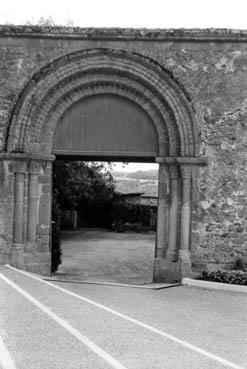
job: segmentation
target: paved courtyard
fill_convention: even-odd
[[[62,279],[70,279],[94,281],[99,281],[141,284],[152,282],[153,267],[155,240],[155,233],[142,234],[140,233],[116,233],[99,230],[84,230],[80,231],[67,231],[62,233],[62,246],[63,252],[62,263],[54,277]]]
[[[43,281],[38,277],[0,266],[0,369],[7,369],[164,369],[221,369],[225,368],[240,369],[247,368],[247,320],[246,316],[247,296],[243,294],[204,290],[180,286],[159,290],[99,285],[52,282]]]

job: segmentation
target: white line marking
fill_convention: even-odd
[[[234,363],[217,355],[211,353],[185,341],[167,333],[147,324],[137,320],[119,312],[108,307],[102,304],[96,302],[92,300],[76,294],[72,292],[53,284],[22,270],[14,269],[16,268],[6,265],[8,268],[12,269],[17,272],[39,281],[67,294],[72,296],[83,301],[106,311],[112,314],[139,326],[159,335],[179,344],[191,350],[204,356],[228,367],[234,369],[247,369]]]
[[[0,273],[0,278],[9,285],[21,294],[27,299],[31,302],[55,321],[74,336],[85,345],[104,360],[109,364],[116,369],[127,369],[126,367],[95,344],[73,327],[66,321],[53,312],[48,308],[16,284],[10,280]],[[13,366],[5,366],[4,369],[17,369]],[[0,349],[1,350],[1,345]]]
[[[16,367],[13,360],[12,359],[6,346],[4,343],[4,342],[0,335],[0,364],[2,365],[3,369],[16,369]]]

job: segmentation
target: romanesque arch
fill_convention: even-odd
[[[32,78],[21,94],[12,115],[7,138],[7,152],[16,160],[15,173],[15,193],[13,231],[12,264],[22,268],[33,269],[33,265],[49,264],[49,239],[50,217],[50,182],[54,135],[58,124],[71,106],[91,96],[110,94],[124,98],[136,104],[149,116],[157,133],[158,141],[158,153],[155,160],[160,164],[159,175],[159,200],[156,254],[154,275],[156,281],[167,280],[179,280],[183,276],[191,273],[190,258],[191,193],[192,167],[201,163],[198,157],[198,134],[190,102],[183,91],[164,69],[154,61],[141,55],[120,50],[98,49],[91,49],[76,52],[59,58],[48,65]],[[27,180],[26,196],[24,185]]]
[[[8,152],[33,152],[35,146],[35,151],[42,151],[48,153],[52,153],[52,138],[57,123],[64,111],[75,102],[80,100],[89,95],[111,93],[127,97],[141,106],[151,117],[158,131],[160,144],[159,155],[176,156],[196,156],[198,143],[197,130],[190,104],[183,92],[162,67],[148,58],[135,54],[117,50],[94,49],[74,53],[63,57],[51,63],[32,78],[22,93],[13,114],[9,130],[7,148]],[[166,142],[169,142],[167,152],[163,152]]]

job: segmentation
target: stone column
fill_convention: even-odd
[[[38,225],[37,230],[39,242],[38,251],[44,253],[50,253],[50,246],[51,224],[51,212],[52,190],[52,161],[42,161],[42,172],[39,177],[39,183],[40,189],[39,198],[38,221]]]
[[[189,251],[190,243],[190,234],[191,212],[191,165],[182,165],[180,166],[182,182],[181,187],[181,210],[180,233],[180,240],[179,259],[181,278],[191,275],[191,270],[190,249]]]
[[[21,161],[16,161],[15,167],[14,182],[14,198],[13,221],[13,240],[11,256],[11,265],[21,268],[23,265],[23,254],[24,250],[23,237],[23,218],[24,196],[24,185],[25,177],[27,170],[27,165],[26,161]]]
[[[164,259],[165,257],[168,240],[168,222],[169,200],[169,172],[168,167],[166,163],[159,163],[158,187],[158,202],[157,221],[157,225],[156,248],[156,252],[155,257]]]
[[[30,160],[28,167],[28,202],[27,225],[27,240],[26,251],[36,251],[36,230],[37,226],[38,208],[38,176],[39,172],[40,164],[39,162],[34,160]]]
[[[170,177],[170,200],[169,223],[169,232],[168,247],[166,255],[166,259],[170,261],[177,261],[178,256],[177,255],[178,233],[178,220],[179,194],[180,177],[179,168],[177,165],[172,165],[169,167]]]
[[[159,163],[158,193],[159,198],[158,201],[157,221],[156,244],[154,266],[154,282],[162,282],[167,279],[167,273],[168,273],[166,260],[165,259],[166,251],[168,243],[168,232],[169,210],[169,194],[170,190],[169,185],[169,171],[167,163],[165,162],[165,158],[160,157],[155,160]]]

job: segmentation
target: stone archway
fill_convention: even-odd
[[[184,92],[162,67],[149,58],[120,50],[92,49],[76,52],[62,57],[47,66],[34,76],[23,91],[13,113],[9,128],[7,146],[8,158],[15,160],[14,181],[14,192],[12,264],[18,267],[38,271],[48,270],[50,260],[49,251],[51,185],[51,164],[54,157],[53,145],[56,129],[62,118],[71,107],[93,96],[113,95],[132,102],[147,115],[157,135],[157,146],[152,154],[159,165],[159,194],[157,239],[154,272],[155,281],[178,280],[191,273],[190,249],[192,168],[205,162],[198,158],[198,134],[190,103]],[[101,156],[102,152],[92,147],[93,155]],[[120,155],[119,153],[103,151],[105,156]],[[121,156],[128,157],[129,153],[122,151]]]

